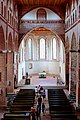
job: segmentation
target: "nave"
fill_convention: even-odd
[[[42,111],[41,114],[41,120],[65,120],[63,119],[68,120],[79,120],[79,117],[75,110],[73,105],[70,100],[69,100],[67,95],[68,95],[66,91],[68,91],[62,86],[58,87],[54,86],[56,87],[52,89],[48,89],[48,88],[47,86],[46,93],[46,97],[44,101],[45,105],[46,113],[45,111],[45,115],[44,117]],[[37,99],[35,97],[35,93],[34,89],[25,89],[25,86],[24,89],[20,89],[17,93],[13,95],[14,97],[13,101],[7,109],[3,115],[3,118],[0,120],[33,120],[31,116],[31,113],[34,112],[35,114],[36,103],[37,105]],[[31,109],[32,107],[32,110]]]

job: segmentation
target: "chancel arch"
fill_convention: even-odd
[[[55,32],[50,30],[47,28],[43,27],[39,27],[39,28],[34,29],[27,34],[25,36],[22,41],[20,45],[19,50],[20,60],[21,58],[22,52],[21,52],[23,48],[23,54],[24,52],[23,56],[25,56],[26,60],[25,58],[23,62],[23,60],[19,62],[19,66],[18,64],[20,70],[18,74],[19,78],[19,82],[22,78],[22,76],[24,76],[28,71],[29,75],[34,74],[38,74],[40,72],[45,71],[46,73],[60,76],[64,83],[65,83],[65,60],[64,45],[61,39]],[[32,54],[32,59],[29,59],[29,53],[30,51],[30,57]],[[28,43],[29,41],[30,39],[30,43]],[[31,47],[32,45],[32,49]],[[36,65],[36,69],[35,67]]]

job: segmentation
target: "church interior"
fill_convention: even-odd
[[[80,63],[80,0],[35,0],[37,1],[31,0],[0,0],[0,58],[0,119],[3,120],[80,120]],[[40,114],[37,119],[37,112],[36,107],[38,103],[38,98],[41,96],[42,101],[45,105],[45,114],[43,114],[41,105]],[[39,91],[39,87],[40,85],[40,90],[45,91],[46,97],[42,97],[43,92]],[[35,86],[38,90],[38,95],[36,97],[36,91]]]

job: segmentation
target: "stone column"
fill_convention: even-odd
[[[77,72],[76,70],[77,74],[77,90],[76,94],[77,94],[76,104],[79,110],[80,110],[80,50],[78,50],[77,55]]]
[[[76,54],[76,50],[70,50],[71,54],[70,55],[71,60],[69,61],[71,62],[70,65],[70,87],[69,91],[70,89],[70,94],[72,97],[73,101],[76,101],[76,69],[77,59],[76,61],[77,57]]]

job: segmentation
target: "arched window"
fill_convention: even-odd
[[[60,41],[60,59],[63,64],[65,60],[65,51],[64,46],[62,41]]]
[[[77,10],[75,10],[75,22],[77,19]]]
[[[3,2],[1,2],[1,15],[3,15]]]
[[[73,12],[73,22],[74,24],[75,18],[74,17],[75,17]]]
[[[28,59],[32,59],[32,40],[33,39],[29,38],[28,43]]]
[[[37,15],[37,20],[46,20],[46,13],[45,9],[40,8],[39,10],[38,8]]]
[[[45,39],[41,38],[40,41],[40,59],[45,59]]]
[[[57,57],[57,43],[56,38],[53,38],[52,42],[53,44],[52,43],[53,47],[53,53],[52,51],[53,55],[53,59],[56,59]]]

